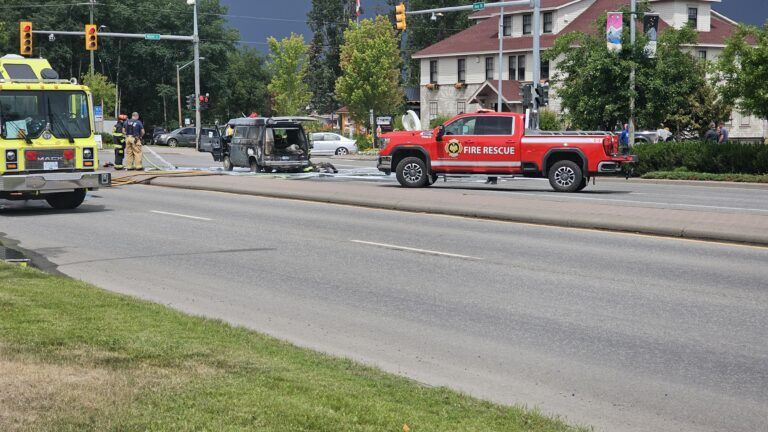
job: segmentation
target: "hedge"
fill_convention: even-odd
[[[633,147],[632,151],[639,159],[634,172],[640,175],[655,171],[678,171],[682,170],[702,173],[725,174],[730,173],[753,174],[768,174],[768,145],[762,144],[744,144],[734,143],[722,144],[708,143],[700,141],[682,141],[678,142],[662,142],[654,144],[638,144]]]

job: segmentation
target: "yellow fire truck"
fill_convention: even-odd
[[[111,173],[98,171],[98,150],[94,135],[93,107],[91,94],[87,86],[79,85],[75,79],[62,80],[45,59],[28,59],[15,55],[7,55],[0,58],[0,199],[21,200],[45,199],[52,207],[59,209],[74,209],[82,203],[88,191],[111,185]]]

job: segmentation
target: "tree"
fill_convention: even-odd
[[[764,119],[768,118],[768,67],[768,22],[761,28],[750,26],[741,26],[733,36],[727,41],[726,46],[718,61],[718,72],[715,77],[718,84],[722,83],[721,93],[727,101],[734,102],[741,111]]]
[[[116,88],[115,84],[111,83],[106,76],[102,75],[95,71],[92,75],[89,73],[83,76],[82,80],[83,84],[89,87],[91,91],[94,105],[103,105],[103,112],[105,116],[114,111],[116,99]]]
[[[558,71],[553,80],[570,126],[582,129],[612,129],[628,120],[630,116],[630,98],[634,95],[638,124],[642,127],[655,129],[663,123],[674,128],[677,132],[698,127],[697,123],[690,114],[696,99],[704,89],[706,81],[706,64],[694,58],[685,47],[696,43],[696,32],[689,28],[678,29],[668,28],[659,35],[656,57],[649,58],[643,50],[648,40],[640,33],[634,45],[629,43],[629,19],[626,13],[622,51],[618,53],[608,51],[602,31],[588,34],[575,32],[559,37],[556,41],[554,47],[543,54],[546,59],[558,61]],[[636,70],[636,84],[634,93],[630,91],[629,74],[634,63]],[[597,23],[597,29],[605,29],[605,15]],[[642,5],[642,13],[647,5]]]
[[[256,49],[242,46],[239,50],[231,51],[228,55],[227,68],[224,72],[226,76],[226,85],[220,96],[223,100],[212,108],[213,114],[223,122],[231,118],[252,113],[270,113],[270,98],[267,86],[269,82],[269,75],[266,69],[264,57]]]
[[[432,20],[430,15],[407,16],[407,42],[405,50],[405,58],[408,59],[406,82],[413,85],[418,85],[420,77],[419,59],[411,59],[414,53],[438,42],[469,27],[471,23],[467,17],[472,13],[468,11],[444,13],[440,16],[436,16],[436,20]],[[420,10],[454,6],[472,4],[477,0],[410,0],[408,10]],[[394,6],[403,2],[403,0],[387,0],[391,12],[390,17],[394,27]]]
[[[546,109],[542,109],[539,113],[539,128],[544,131],[558,131],[562,130],[562,124],[559,115],[555,112],[551,110]]]
[[[334,93],[336,81],[341,74],[340,61],[340,47],[343,42],[344,33],[354,15],[356,2],[352,0],[312,0],[312,8],[308,14],[308,26],[313,31],[313,35],[309,50],[309,62],[312,73],[307,76],[312,92],[311,107],[321,113],[331,113],[340,107]]]
[[[175,84],[176,64],[185,63],[193,58],[191,43],[182,41],[151,41],[101,37],[96,55],[95,70],[117,85],[121,96],[121,105],[127,111],[138,111],[148,126],[163,123],[163,99],[157,96],[157,84]],[[166,34],[187,35],[192,34],[192,8],[181,0],[135,0],[130,2],[112,2],[95,8],[95,22],[112,32],[141,33],[149,32]],[[227,68],[227,54],[235,49],[235,42],[240,38],[237,30],[226,27],[226,8],[221,5],[219,0],[199,0],[200,55],[206,58],[201,64],[201,93],[211,93],[214,107],[222,101],[218,96],[226,85],[225,75],[220,72]],[[3,0],[3,20],[7,23],[6,30],[11,36],[6,42],[0,36],[0,53],[18,53],[18,22],[25,18],[32,21],[35,30],[81,30],[88,20],[89,10],[87,2],[73,2],[69,0],[48,0],[44,2],[31,2],[24,0]],[[34,34],[34,56],[46,57],[62,78],[81,77],[88,71],[89,53],[85,50],[82,36],[57,36],[52,43],[46,35]],[[189,94],[193,88],[192,71],[190,67],[182,71],[182,94]],[[211,111],[203,111],[203,122],[210,121]]]
[[[290,37],[285,38],[279,42],[273,37],[267,38],[270,51],[269,58],[270,62],[268,67],[271,77],[268,89],[274,100],[273,110],[279,115],[296,115],[304,112],[311,99],[311,92],[305,78],[308,70],[307,49],[303,36],[292,33]]]
[[[341,61],[342,75],[336,82],[336,95],[349,109],[351,117],[358,122],[369,124],[369,110],[373,109],[375,113],[394,113],[400,109],[404,100],[404,93],[399,84],[400,78],[399,68],[401,64],[396,34],[389,20],[383,16],[379,16],[374,20],[362,20],[359,25],[352,25],[345,31],[343,44],[341,50]]]

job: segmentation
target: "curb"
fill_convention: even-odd
[[[472,209],[459,208],[448,205],[423,205],[398,201],[390,202],[364,197],[347,197],[337,194],[302,192],[273,190],[269,191],[206,185],[184,184],[175,183],[172,179],[155,178],[149,181],[149,185],[181,189],[209,191],[272,198],[335,204],[378,209],[431,214],[537,225],[650,235],[663,237],[718,242],[746,244],[764,247],[768,246],[768,231],[746,234],[713,231],[695,227],[654,226],[628,221],[618,221],[552,216],[546,214],[536,215],[514,214],[501,211],[478,208]]]

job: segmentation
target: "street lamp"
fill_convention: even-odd
[[[177,65],[176,64],[177,72],[176,76],[177,80],[177,89],[178,111],[178,118],[179,124],[178,122],[179,127],[182,127],[182,111],[180,88],[180,70],[185,68],[194,63],[194,59],[181,66]],[[199,57],[199,60],[204,60],[206,57]],[[197,95],[194,96],[197,98]]]

